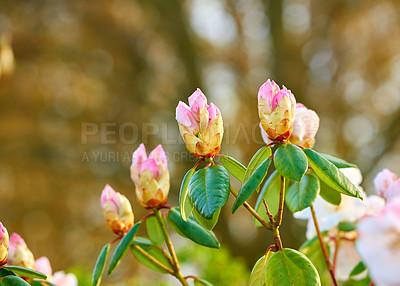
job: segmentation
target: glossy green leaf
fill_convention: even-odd
[[[143,237],[140,237],[136,236],[132,242],[132,245],[137,245],[143,247],[148,247],[153,246],[153,242],[147,238]]]
[[[168,215],[168,220],[172,228],[180,234],[198,244],[208,247],[215,248],[219,248],[220,244],[214,233],[211,231],[203,228],[193,217],[189,217],[186,222],[182,219],[179,213],[179,209],[180,208],[176,207],[169,210]]]
[[[321,281],[321,285],[331,285],[332,281],[329,273],[327,267],[321,247],[317,236],[315,236],[311,239],[306,241],[299,249],[300,252],[307,256],[316,268],[319,274]],[[325,245],[329,256],[330,252],[329,245],[326,242]],[[325,234],[327,233],[323,233],[323,235]]]
[[[38,271],[23,267],[19,266],[16,266],[6,265],[4,268],[15,273],[24,277],[31,278],[44,279],[44,281],[47,277],[46,275]]]
[[[116,249],[110,263],[108,270],[108,274],[109,276],[116,267],[117,267],[133,240],[135,235],[139,228],[141,223],[139,222],[135,224],[121,240]]]
[[[255,207],[256,212],[266,221],[269,221],[264,204],[263,203],[263,199],[265,200],[272,215],[274,216],[277,214],[279,206],[280,186],[280,174],[275,170],[269,177],[263,186],[257,200]],[[254,219],[255,226],[262,226],[258,220]]]
[[[185,222],[192,212],[193,209],[193,205],[190,201],[190,199],[188,193],[188,188],[190,180],[195,172],[197,168],[191,168],[186,174],[182,182],[180,192],[179,199],[179,203],[182,217]]]
[[[356,230],[356,225],[358,225],[354,222],[349,222],[343,221],[338,224],[338,228],[339,230],[344,232],[348,232]]]
[[[132,245],[131,250],[136,259],[141,263],[147,267],[157,272],[164,274],[168,273],[168,272],[154,262],[140,251],[144,251],[147,255],[149,255],[166,267],[172,270],[172,266],[170,265],[168,260],[161,251],[153,246],[147,246]]]
[[[320,181],[320,196],[326,201],[330,203],[335,205],[339,205],[341,201],[341,193],[338,192],[330,187],[321,180]]]
[[[160,245],[164,242],[164,236],[161,228],[155,216],[151,216],[146,219],[146,225],[147,233],[149,237],[155,244]]]
[[[272,155],[272,153],[270,147],[265,146],[261,148],[260,148],[252,158],[249,163],[247,168],[242,182],[244,182],[248,180],[249,178],[261,163],[263,162]]]
[[[0,278],[10,275],[14,275],[16,274],[12,272],[8,270],[7,270],[4,268],[0,268]]]
[[[189,183],[189,196],[196,210],[206,219],[212,219],[214,214],[227,202],[230,190],[230,182],[229,175],[225,168],[217,165],[214,165],[209,167],[198,170],[192,177]]]
[[[268,252],[268,253],[260,258],[255,264],[250,275],[249,286],[264,286],[265,284],[265,275],[267,263],[269,259],[274,253],[275,252],[269,251]]]
[[[194,280],[194,285],[197,286],[213,286],[213,284],[203,279],[197,279],[199,280]]]
[[[214,214],[212,218],[210,219],[205,218],[194,208],[192,213],[196,221],[203,227],[209,230],[212,230],[215,226],[217,224],[221,209],[220,209],[215,213]]]
[[[94,270],[92,280],[92,286],[96,286],[100,285],[101,279],[101,277],[105,268],[106,263],[110,247],[110,244],[106,244],[102,249],[98,257]]]
[[[365,264],[361,261],[354,267],[354,268],[350,273],[350,277],[353,276],[359,275],[360,274],[366,270],[367,269]]]
[[[267,263],[265,274],[265,286],[289,285],[306,286],[321,285],[318,273],[315,267],[309,259],[304,254],[292,249],[286,248],[281,251],[274,253],[270,258]]]
[[[359,191],[341,171],[333,164],[319,154],[315,151],[311,149],[305,148],[304,152],[307,156],[310,165],[313,170],[321,180],[325,182],[328,186],[339,192],[344,194],[362,199],[362,195]]]
[[[7,276],[1,279],[1,283],[5,286],[24,286],[28,285],[29,286],[30,284],[26,282],[26,281],[21,278],[17,276]]]
[[[222,158],[221,156],[221,161],[224,166],[230,174],[231,174],[237,179],[241,182],[243,181],[245,175],[246,169],[246,167],[235,159],[229,156],[225,155]]]
[[[297,212],[302,210],[308,207],[315,201],[318,196],[320,187],[318,178],[316,176],[309,174],[305,174],[301,182],[294,182],[288,189],[285,195],[285,201],[288,208],[292,213]]]
[[[232,213],[233,213],[249,198],[258,187],[264,179],[267,173],[269,166],[271,162],[271,158],[267,158],[260,164],[247,180],[243,183],[238,195],[238,196],[235,201],[232,208]]]
[[[344,160],[333,156],[328,154],[320,153],[320,155],[324,157],[326,159],[332,163],[338,168],[357,168],[357,165],[350,163]]]
[[[294,181],[300,182],[308,167],[307,158],[299,147],[295,145],[291,144],[281,145],[275,152],[274,157],[274,164],[278,172],[283,176]]]
[[[28,283],[32,286],[42,286],[46,284],[42,284],[46,282],[43,281],[33,280]]]

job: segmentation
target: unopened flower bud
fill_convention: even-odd
[[[293,131],[290,138],[290,142],[294,144],[299,145],[305,148],[312,148],[315,143],[315,137],[319,127],[319,117],[316,112],[306,107],[301,103],[297,103],[296,108],[295,117],[293,125]]]
[[[284,87],[281,90],[278,85],[273,81],[267,80],[260,88],[258,94],[258,109],[262,127],[266,132],[270,141],[282,141],[289,138],[293,129],[293,124],[296,108],[296,101],[294,95]]]
[[[8,254],[9,236],[7,230],[0,221],[0,266],[6,263],[7,258]]]
[[[26,268],[35,269],[35,262],[34,257],[32,253],[27,246],[24,240],[17,233],[13,233],[10,238],[9,245],[9,251],[8,264],[12,265],[21,266]]]
[[[396,181],[399,179],[397,175],[393,173],[388,169],[383,169],[382,171],[378,173],[374,179],[374,184],[376,192],[376,193],[382,197],[386,198],[387,196],[388,190],[391,185]]]
[[[115,191],[111,186],[107,184],[103,190],[101,196],[101,208],[102,206],[104,216],[109,227],[115,234],[120,235],[124,235],[130,230],[134,223],[134,215],[129,200],[123,195]]]
[[[182,102],[179,103],[176,109],[176,119],[179,125],[179,129],[187,148],[194,156],[199,158],[212,157],[219,152],[223,134],[223,121],[218,107],[213,104],[207,105],[207,99],[200,89],[198,89],[188,98],[189,106]]]
[[[145,208],[155,208],[166,203],[167,198],[170,186],[167,159],[166,155],[161,145],[159,145],[147,156],[144,144],[141,144],[137,150],[133,154],[131,169],[131,178],[135,185],[136,189],[136,194],[138,202]]]

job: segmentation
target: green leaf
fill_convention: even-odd
[[[29,286],[30,284],[26,282],[26,281],[21,278],[17,276],[7,276],[1,279],[1,283],[5,286],[24,286],[28,285]]]
[[[12,266],[6,265],[4,268],[15,273],[24,277],[30,278],[45,279],[48,277],[44,274],[38,271],[37,271],[27,268],[19,266]]]
[[[267,173],[269,166],[271,162],[271,158],[267,158],[261,163],[251,175],[243,184],[235,201],[232,208],[232,213],[233,213],[249,198],[258,187],[264,179]]]
[[[8,270],[7,270],[4,268],[0,268],[0,278],[11,275],[15,275],[16,274],[12,272]]]
[[[275,152],[274,157],[274,164],[279,173],[283,176],[289,179],[300,182],[308,167],[307,158],[299,147],[295,145],[291,144],[281,145]]]
[[[343,221],[338,224],[338,228],[340,231],[347,232],[354,231],[356,228],[356,223],[354,222],[349,222]]]
[[[302,210],[308,207],[315,201],[318,196],[319,191],[320,187],[318,178],[316,176],[309,174],[305,174],[301,182],[294,182],[288,189],[286,193],[285,198],[286,204],[289,210],[294,213]]]
[[[228,173],[225,168],[221,166],[214,165],[207,168],[200,169],[194,174],[189,183],[189,196],[195,208],[204,218],[211,219],[216,212],[227,202],[230,190],[230,182]]]
[[[169,210],[168,215],[168,220],[171,226],[176,232],[198,244],[208,247],[215,248],[219,248],[220,244],[214,233],[211,231],[203,228],[191,215],[186,222],[182,219],[179,213],[179,209],[180,208],[176,207]]]
[[[367,286],[371,285],[371,278],[368,276],[364,278],[359,280],[352,279],[346,280],[348,281],[343,282],[342,286]]]
[[[133,241],[132,242],[133,245],[137,245],[143,247],[148,247],[153,246],[153,242],[150,240],[146,238],[142,237],[135,237]]]
[[[242,181],[243,182],[247,181],[249,178],[261,163],[263,162],[272,155],[272,153],[270,147],[265,146],[261,148],[260,148],[252,158],[249,163],[245,173],[244,177]]]
[[[257,200],[255,207],[256,212],[266,221],[270,221],[266,213],[266,210],[262,200],[264,199],[268,206],[269,210],[274,217],[277,214],[279,205],[280,187],[280,174],[275,170],[269,177],[263,186]],[[262,226],[258,220],[254,219],[255,226]],[[288,183],[288,180],[285,181]]]
[[[161,228],[155,216],[151,216],[146,219],[146,223],[147,233],[149,237],[155,244],[160,245],[164,242],[164,236]]]
[[[121,240],[116,249],[110,263],[108,270],[108,274],[109,276],[112,272],[118,265],[120,261],[126,252],[132,241],[135,235],[141,224],[140,222],[139,222],[135,224]]]
[[[221,156],[221,161],[224,166],[230,174],[231,174],[237,179],[241,182],[243,181],[246,171],[246,167],[235,159],[229,156],[225,155],[222,158]]]
[[[303,150],[307,156],[310,165],[313,170],[321,180],[325,182],[328,186],[339,192],[344,194],[362,199],[362,195],[359,191],[341,171],[333,164],[319,154],[315,151],[307,148]]]
[[[303,254],[295,250],[286,248],[273,254],[270,258],[267,263],[265,274],[265,286],[290,285],[307,286],[320,285],[320,279],[317,270],[310,260]]]
[[[341,202],[341,193],[338,192],[330,187],[321,180],[320,181],[320,196],[326,201],[330,203],[335,205],[339,205]]]
[[[350,163],[344,160],[333,156],[328,154],[320,153],[320,155],[324,157],[326,159],[332,163],[338,168],[357,168],[357,165]]]
[[[321,285],[331,285],[332,281],[329,273],[327,267],[323,253],[317,236],[314,236],[313,238],[304,242],[302,246],[298,250],[308,257],[313,264],[316,268],[319,274],[321,281]],[[329,256],[330,252],[329,244],[325,243],[326,248]]]
[[[205,218],[194,208],[192,213],[196,221],[203,227],[209,230],[212,230],[215,226],[217,224],[221,209],[220,209],[215,213],[214,214],[212,218],[210,219]]]
[[[141,263],[147,267],[157,272],[164,274],[169,273],[151,260],[142,253],[137,249],[139,248],[146,253],[151,256],[156,260],[158,261],[166,267],[172,270],[171,265],[170,265],[168,260],[160,250],[151,245],[152,246],[147,246],[131,245],[131,250],[136,259]]]
[[[179,203],[182,217],[185,222],[192,212],[193,208],[193,204],[190,201],[190,199],[188,195],[188,188],[190,180],[195,172],[197,168],[191,168],[186,174],[182,182],[180,192],[179,199]]]
[[[274,253],[275,252],[269,251],[268,252],[268,253],[260,258],[255,264],[250,275],[249,286],[264,286],[265,284],[265,275],[267,263],[269,259]]]
[[[199,280],[194,280],[194,285],[197,286],[213,286],[213,284],[203,279],[197,279]]]
[[[359,275],[360,274],[366,270],[367,269],[365,265],[361,260],[354,268],[350,273],[350,277],[353,276]]]
[[[109,250],[111,245],[110,244],[106,244],[102,249],[99,255],[94,269],[92,281],[92,286],[96,286],[100,285],[101,279],[101,277],[105,268],[106,263]]]
[[[32,286],[43,286],[44,281],[33,280],[28,283]]]

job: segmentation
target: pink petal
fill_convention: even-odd
[[[205,108],[207,104],[207,99],[206,97],[198,87],[197,90],[188,98],[189,104],[190,107],[192,111],[198,113],[200,109]]]
[[[0,221],[0,238],[1,240],[3,236],[6,231],[6,230],[2,223]]]
[[[101,196],[101,205],[103,209],[105,202],[111,200],[115,195],[117,193],[111,186],[107,184],[103,190]]]
[[[262,98],[266,99],[268,102],[272,102],[273,97],[280,91],[279,87],[275,82],[268,79],[259,89],[258,93],[258,97],[259,99]]]
[[[156,178],[158,174],[158,168],[156,160],[154,158],[150,158],[146,160],[145,160],[141,166],[140,173],[144,171],[144,170],[148,170],[152,172],[154,174],[154,178]]]
[[[220,114],[220,112],[217,106],[212,103],[207,108],[207,110],[209,114],[209,121],[212,121],[216,116]]]
[[[16,233],[13,233],[10,238],[9,241],[9,245],[12,247],[16,248],[18,246],[25,246],[26,244],[24,240],[21,236]]]
[[[374,184],[377,194],[383,197],[386,197],[387,191],[389,187],[392,183],[398,179],[397,175],[393,173],[388,169],[384,168],[381,172],[378,173],[374,179]]]
[[[142,143],[135,151],[133,154],[132,163],[132,165],[136,166],[138,169],[144,160],[145,161],[147,158],[146,150],[144,144]]]
[[[52,270],[49,259],[47,257],[43,256],[44,257],[41,257],[36,260],[35,261],[35,267],[37,271],[41,272],[50,277],[52,274]]]
[[[290,97],[290,93],[286,92],[288,91],[283,89],[279,91],[275,96],[272,101],[272,110],[276,110],[275,109],[278,105],[280,100],[285,97],[291,98]]]
[[[149,154],[149,158],[151,158],[155,159],[157,163],[161,163],[163,164],[165,169],[167,169],[168,164],[166,155],[163,149],[161,144],[160,144]]]

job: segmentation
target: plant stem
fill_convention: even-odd
[[[189,285],[185,278],[183,276],[182,272],[181,272],[179,263],[174,249],[168,233],[167,227],[165,223],[165,221],[161,215],[159,210],[155,209],[153,209],[153,210],[160,225],[166,242],[167,247],[172,258],[173,263],[174,273],[173,275],[183,284],[181,285],[187,286]]]
[[[333,272],[334,272],[336,268],[336,264],[338,252],[340,246],[341,238],[341,231],[339,231],[338,234],[335,245],[335,250],[333,259],[332,268]]]
[[[336,286],[338,285],[336,280],[334,272],[332,268],[326,248],[318,223],[313,205],[310,206],[310,207],[314,223],[318,238],[323,254],[327,267],[331,276],[333,285]]]
[[[271,227],[258,213],[245,201],[243,204],[244,207],[259,221],[262,225],[264,227],[269,230],[271,230]],[[234,190],[232,186],[230,188],[231,193],[236,197],[238,196],[238,194],[235,189]]]
[[[137,245],[131,245],[131,247],[136,249],[137,250],[143,255],[155,264],[167,272],[172,275],[175,275],[173,270],[172,270],[164,265],[151,255],[145,251],[144,252],[143,248]]]
[[[280,178],[281,178],[280,191],[279,207],[277,216],[275,225],[278,229],[281,224],[283,215],[284,200],[285,192],[285,177],[281,175]]]

